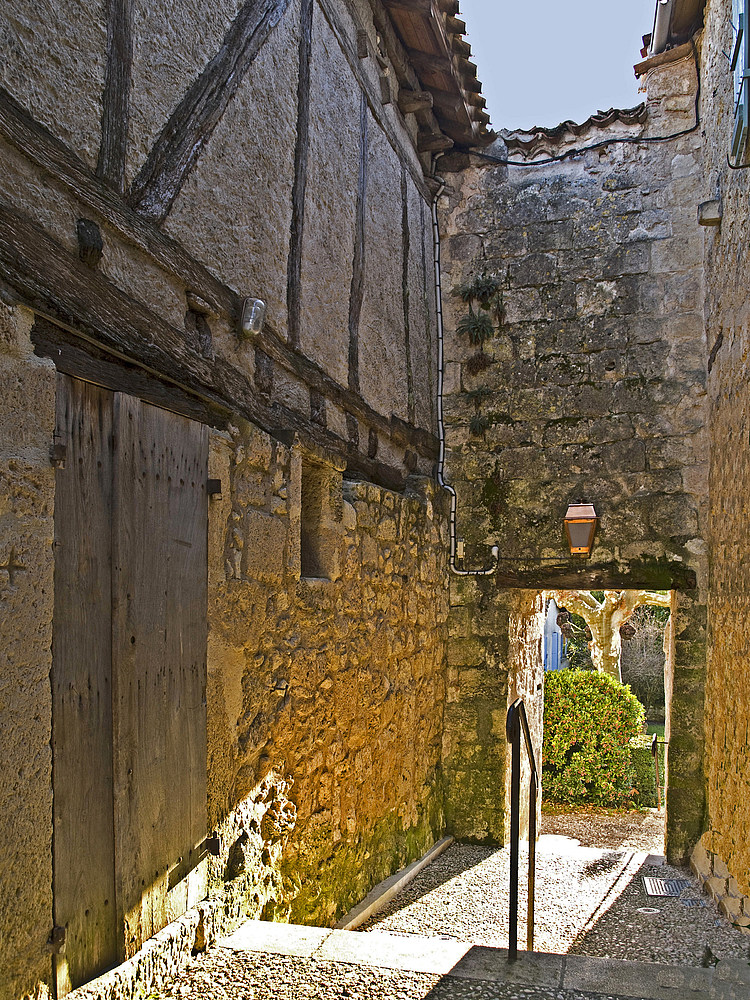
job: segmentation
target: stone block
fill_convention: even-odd
[[[268,515],[257,510],[248,510],[243,520],[243,531],[244,539],[242,572],[245,578],[269,582],[280,582],[285,570],[285,549],[288,533],[288,524],[286,520],[272,515]]]
[[[703,881],[712,875],[711,858],[702,843],[698,842],[692,853],[690,860],[691,867],[695,874]]]
[[[724,879],[728,880],[730,877],[730,872],[728,867],[724,861],[717,855],[713,855],[713,864],[712,869],[713,875],[720,879]]]
[[[712,876],[705,881],[704,885],[714,900],[719,901],[723,899],[727,893],[727,880],[714,876]]]

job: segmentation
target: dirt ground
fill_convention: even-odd
[[[633,810],[625,812],[587,806],[581,807],[565,807],[546,805],[543,811],[540,833],[570,837],[579,841],[582,846],[643,851],[654,854],[662,854],[664,849],[663,833],[664,815],[653,810],[641,811]]]

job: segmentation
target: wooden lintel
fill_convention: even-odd
[[[111,353],[136,364],[145,371],[197,397],[216,409],[237,411],[267,430],[281,422],[304,433],[322,435],[330,448],[339,439],[310,422],[308,414],[295,413],[278,400],[266,405],[240,367],[221,357],[207,358],[190,348],[183,331],[177,329],[117,287],[104,275],[89,268],[36,224],[0,202],[0,266],[6,282],[27,305],[39,315]],[[270,337],[257,343],[275,363],[359,420],[401,445],[432,459],[436,445],[432,435],[416,427],[405,431],[403,426],[373,410],[354,393],[335,382],[313,362],[297,353],[291,358],[287,347]]]
[[[432,152],[445,151],[452,148],[455,144],[453,139],[450,138],[442,133],[434,133],[430,134],[420,134],[418,138],[418,148],[420,152]]]
[[[433,95],[428,91],[415,91],[402,89],[399,91],[398,102],[399,108],[403,114],[410,114],[425,110],[431,110],[433,106]]]
[[[425,14],[430,14],[432,9],[432,4],[431,0],[384,0],[385,7],[392,9],[399,9],[410,13]]]
[[[450,92],[438,90],[432,90],[433,103],[435,108],[440,112],[455,115],[460,115],[464,108],[463,102],[460,96]]]

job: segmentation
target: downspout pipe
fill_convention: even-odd
[[[656,55],[664,51],[668,43],[673,9],[673,4],[674,0],[657,0],[657,3],[651,45],[649,52],[650,56]]]
[[[498,565],[499,549],[496,544],[491,549],[493,560],[490,566],[480,569],[460,569],[456,563],[457,512],[457,496],[455,488],[446,481],[444,476],[446,449],[443,404],[444,364],[444,328],[442,307],[441,260],[441,248],[438,215],[438,201],[445,189],[445,181],[434,173],[438,157],[443,154],[439,154],[434,159],[432,177],[439,185],[432,202],[432,213],[436,314],[437,344],[437,420],[439,444],[439,450],[436,474],[438,485],[450,495],[449,533],[450,537],[449,568],[454,575],[467,577],[488,576],[494,574]]]

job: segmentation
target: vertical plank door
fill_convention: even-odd
[[[114,875],[111,661],[111,537],[112,425],[111,392],[58,374],[56,439],[67,449],[65,465],[56,470],[54,603],[52,684],[53,818],[53,891],[55,924],[66,929],[65,951],[54,959],[58,998],[116,964],[118,956]]]
[[[118,392],[114,403],[115,447],[113,487],[112,669],[113,685],[115,860],[116,886],[122,958],[129,957],[176,914],[169,904],[170,870],[189,869],[197,862],[198,850],[206,834],[206,730],[207,474],[208,436],[207,427]]]

